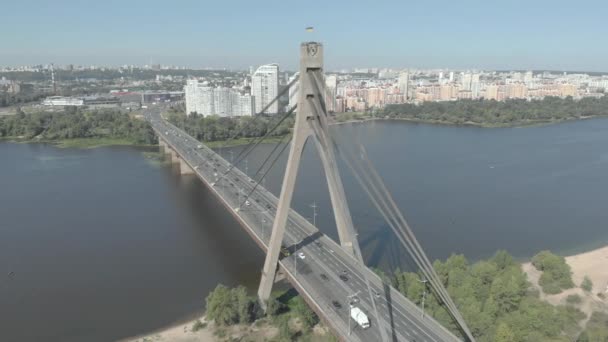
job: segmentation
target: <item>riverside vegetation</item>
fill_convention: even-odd
[[[180,128],[185,130],[188,134],[212,147],[219,142],[225,142],[230,139],[229,145],[234,145],[245,144],[254,138],[263,136],[278,123],[280,116],[263,116],[255,119],[252,117],[242,117],[235,119],[226,117],[212,116],[188,116],[178,109],[172,109],[167,114],[167,118],[171,123]],[[294,123],[293,116],[286,119],[271,133],[267,142],[278,141],[277,138],[282,137],[289,133]]]
[[[215,322],[215,329],[214,334],[221,339],[235,340],[237,337],[231,336],[230,327],[237,325],[245,326],[253,324],[256,328],[269,327],[275,328],[276,332],[263,337],[263,340],[278,341],[336,341],[336,339],[324,329],[313,331],[313,328],[319,324],[319,318],[293,289],[284,292],[274,293],[267,305],[267,313],[263,313],[254,297],[248,295],[246,289],[241,286],[229,288],[219,284],[206,298],[206,320]],[[237,338],[242,341],[258,341],[252,330],[247,332],[247,336]],[[200,329],[202,325],[197,321],[192,328],[193,331]]]
[[[567,305],[554,306],[542,300],[539,293],[528,280],[520,265],[506,251],[499,251],[492,258],[470,264],[463,255],[453,255],[444,262],[435,261],[433,265],[439,277],[455,302],[477,341],[513,342],[558,341],[608,341],[608,314],[604,312],[594,311],[583,330],[581,323],[587,316],[577,308],[581,298],[570,297],[567,301]],[[423,295],[426,291],[425,311],[455,333],[459,333],[451,318],[432,291],[421,280],[422,276],[417,273],[397,271],[390,275],[379,272],[383,278],[416,304],[421,306]],[[547,251],[542,251],[532,258],[532,263],[542,274],[539,283],[545,293],[558,293],[565,289],[576,286],[572,281],[570,268],[564,258]],[[586,290],[591,288],[591,284],[584,281],[581,287]]]
[[[336,120],[340,122],[376,118],[399,119],[420,122],[456,125],[469,125],[485,127],[509,127],[539,124],[581,119],[592,117],[608,117],[608,95],[600,98],[586,98],[579,100],[575,100],[571,97],[562,98],[556,97],[547,97],[541,100],[535,100],[529,101],[521,99],[515,99],[503,101],[485,100],[464,100],[444,102],[424,102],[420,105],[404,104],[387,105],[384,109],[377,110],[367,113],[340,113],[336,115]]]
[[[50,142],[66,147],[91,147],[103,145],[150,145],[156,143],[156,137],[150,125],[145,121],[136,119],[117,110],[82,110],[75,107],[68,107],[63,112],[42,112],[27,114],[20,112],[15,115],[0,117],[0,138],[31,142]]]
[[[541,299],[540,293],[528,280],[521,266],[511,255],[504,251],[498,251],[492,258],[470,264],[463,255],[453,255],[445,261],[435,261],[433,265],[439,277],[455,302],[476,339],[481,342],[535,342],[552,341],[603,342],[608,340],[608,312],[595,310],[588,318],[579,308],[581,297],[577,295],[569,295],[565,305],[553,305]],[[310,330],[319,320],[299,296],[286,298],[282,296],[274,297],[268,304],[268,315],[264,318],[253,297],[249,297],[243,287],[230,289],[220,285],[207,298],[207,320],[213,320],[219,327],[219,334],[225,337],[226,333],[222,328],[237,324],[270,324],[279,330],[273,341],[310,340]],[[393,286],[420,307],[425,297],[425,312],[456,334],[460,333],[445,309],[429,287],[423,282],[421,274],[397,270],[390,275],[377,270],[382,279]],[[543,250],[532,258],[533,267],[542,272],[540,284],[543,292],[556,293],[575,286],[572,280],[570,268],[564,258]],[[580,287],[589,292],[593,285],[587,279]]]
[[[608,116],[608,96],[597,99],[587,98],[577,101],[569,98],[548,97],[542,100],[509,100],[502,102],[478,100],[464,100],[452,102],[426,102],[419,105],[408,104],[390,105],[383,109],[367,113],[335,113],[335,121],[340,122],[380,118],[396,119],[445,124],[463,124],[492,127],[526,125],[596,117]],[[154,132],[146,122],[135,119],[117,110],[90,110],[67,107],[63,112],[42,112],[27,114],[20,111],[15,115],[0,117],[0,138],[30,141],[48,141],[75,147],[86,147],[102,145],[122,145],[135,144],[146,145],[155,143]],[[167,115],[169,121],[189,134],[212,147],[223,144],[230,139],[229,145],[246,144],[254,138],[265,135],[279,120],[280,116],[242,117],[237,119],[215,116],[186,116],[179,107],[170,109]],[[293,116],[283,121],[270,135],[268,142],[278,141],[290,132],[294,122]]]

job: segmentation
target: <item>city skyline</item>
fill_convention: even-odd
[[[600,44],[608,34],[601,15],[608,6],[599,0],[560,4],[543,0],[532,4],[519,1],[497,4],[472,1],[455,4],[443,1],[437,5],[438,11],[430,12],[421,4],[377,3],[363,8],[350,2],[325,3],[314,1],[286,7],[278,4],[271,6],[245,2],[202,4],[188,1],[177,6],[157,1],[123,3],[110,1],[84,8],[74,1],[68,0],[60,7],[37,1],[4,4],[3,8],[10,14],[2,23],[3,52],[0,61],[1,65],[39,64],[43,63],[116,65],[157,63],[198,67],[245,69],[251,65],[278,63],[286,70],[295,70],[297,66],[296,46],[303,40],[320,40],[326,45],[327,69],[362,67],[479,69],[514,70],[608,71],[608,46]],[[304,28],[311,25],[315,27],[315,33],[306,33]],[[14,34],[13,27],[19,27],[19,34]]]

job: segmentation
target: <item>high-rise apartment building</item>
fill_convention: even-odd
[[[404,100],[408,100],[409,76],[409,72],[407,71],[402,71],[399,76],[398,81],[398,86],[400,91],[403,95],[404,96]]]
[[[329,75],[325,77],[326,89],[326,97],[325,99],[327,111],[332,112],[336,112],[336,101],[335,101],[337,94],[336,95],[337,87],[337,75]]]
[[[481,87],[480,78],[480,74],[476,73],[477,74],[472,74],[471,79],[471,84],[470,88],[472,95],[472,97],[476,99],[480,96]]]
[[[279,79],[279,68],[278,64],[261,65],[252,75],[252,96],[254,97],[255,107],[255,113],[261,113],[264,108],[273,100],[277,97],[278,93]],[[279,105],[277,100],[264,112],[270,114],[274,114],[278,113]]]
[[[203,116],[216,115],[224,117],[241,116],[251,116],[254,112],[254,100],[251,95],[247,94],[243,95],[237,90],[223,87],[214,88],[205,83],[201,83],[196,80],[188,80],[184,88],[186,104],[186,111],[187,115],[197,114]]]
[[[294,107],[297,103],[298,102],[299,86],[299,81],[296,81],[289,89],[289,99],[288,108],[290,109]],[[288,84],[291,84],[291,82],[299,77],[299,72],[297,72],[288,79]]]
[[[461,85],[463,90],[467,91],[471,91],[472,83],[472,76],[474,76],[470,73],[461,73]]]
[[[232,116],[232,90],[228,88],[222,87],[217,88],[213,89],[213,94],[214,114],[221,116]]]

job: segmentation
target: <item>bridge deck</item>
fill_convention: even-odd
[[[349,256],[330,238],[323,234],[307,220],[292,209],[289,215],[284,244],[296,248],[295,252],[279,261],[279,267],[290,282],[323,320],[345,341],[381,341],[379,327],[385,328],[395,341],[459,341],[459,339],[427,315],[422,319],[421,310],[392,287],[383,285],[379,277],[368,268],[360,266],[353,257]],[[221,180],[217,180],[231,164],[205,145],[197,149],[201,143],[178,128],[162,119],[160,115],[161,108],[150,108],[145,116],[161,139],[184,160],[227,208],[259,246],[266,251],[278,198],[259,185],[249,199],[249,205],[238,207],[256,183],[236,167]],[[349,335],[349,310],[346,296],[359,292],[359,307],[370,317],[371,327],[365,330],[350,322],[352,331]],[[375,291],[380,319],[374,318],[372,306],[362,272],[366,272]],[[304,260],[297,257],[299,252],[305,253]],[[347,277],[346,281],[340,279],[341,274]],[[336,307],[335,302],[341,303],[341,307]]]

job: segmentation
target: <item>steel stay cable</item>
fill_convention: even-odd
[[[231,164],[228,168],[220,177],[217,181],[218,182],[222,180],[242,159],[246,157],[265,139],[277,128],[281,123],[295,111],[296,107],[295,105],[291,110],[284,115],[275,125],[272,129],[267,132],[263,137],[256,138],[257,142],[251,146],[251,143],[237,155],[237,160]]]
[[[291,135],[289,134],[287,134],[279,141],[265,159],[254,175],[250,178],[255,179],[260,172],[265,166],[279,146],[283,146],[282,145],[287,137],[291,137]]]
[[[437,276],[417,241],[412,241],[411,237],[405,233],[397,217],[402,216],[397,208],[393,205],[391,210],[387,208],[392,207],[382,198],[383,194],[370,179],[370,175],[365,172],[363,167],[355,162],[363,171],[357,170],[353,163],[357,159],[350,155],[347,157],[343,154],[345,160],[360,184],[368,194],[377,208],[385,218],[387,222],[402,243],[406,248],[418,266],[433,286],[433,288],[447,307],[448,311],[459,324],[461,328],[468,338],[473,340],[466,324],[449,296]],[[362,172],[364,177],[371,187],[372,191],[369,189],[358,172]],[[388,210],[389,215],[383,210]],[[390,199],[390,194],[385,192],[388,196]],[[384,186],[382,190],[387,191]],[[408,225],[405,231],[410,228]],[[377,196],[374,200],[374,195]]]
[[[249,193],[248,193],[243,202],[239,204],[239,208],[240,207],[244,204],[257,188],[261,182],[266,176],[267,174],[272,168],[278,160],[278,159],[282,154],[291,141],[291,137],[283,146],[283,147],[280,151],[275,157],[270,165],[266,170],[262,176],[256,183]]]
[[[470,339],[473,339],[467,325],[447,291],[440,281],[438,276],[428,258],[421,247],[409,225],[398,208],[380,177],[367,157],[365,150],[361,145],[363,159],[368,165],[368,167],[376,181],[379,185],[381,189],[381,193],[385,194],[390,203],[393,207],[405,230],[405,234],[408,234],[416,249],[418,250],[426,264],[431,266],[431,275],[435,277],[438,289],[442,291],[444,295],[444,300],[446,304],[452,306],[454,317],[459,323],[464,332],[467,334]]]
[[[228,143],[233,140],[249,127],[254,122],[272,105],[282,96],[286,94],[289,90],[297,81],[299,77],[297,77],[291,82],[270,102],[258,113],[254,114],[253,119],[250,121],[231,137],[224,142],[220,147],[221,148],[226,147]]]
[[[315,131],[315,135],[319,143],[324,145],[329,149],[334,149],[334,145],[331,138],[326,130],[326,127],[320,127],[321,122],[317,120],[311,120],[309,123]],[[356,233],[354,230],[354,226],[349,226],[352,245],[355,250],[355,256],[358,262],[365,268],[365,265]],[[369,297],[371,301],[374,313],[378,320],[380,319],[376,302],[374,297],[369,279],[364,271],[363,273],[363,277],[365,281]],[[311,99],[312,107],[314,110],[317,118],[324,118],[325,108],[322,97],[315,101]],[[316,77],[316,73],[312,73],[314,79],[313,84],[315,87],[318,94],[321,94],[318,78]],[[380,325],[379,326],[382,341],[388,341],[388,338],[386,334],[386,330]],[[334,184],[342,184],[338,182],[334,177]],[[335,176],[326,174],[327,177],[333,177]],[[345,193],[343,188],[341,193]]]

